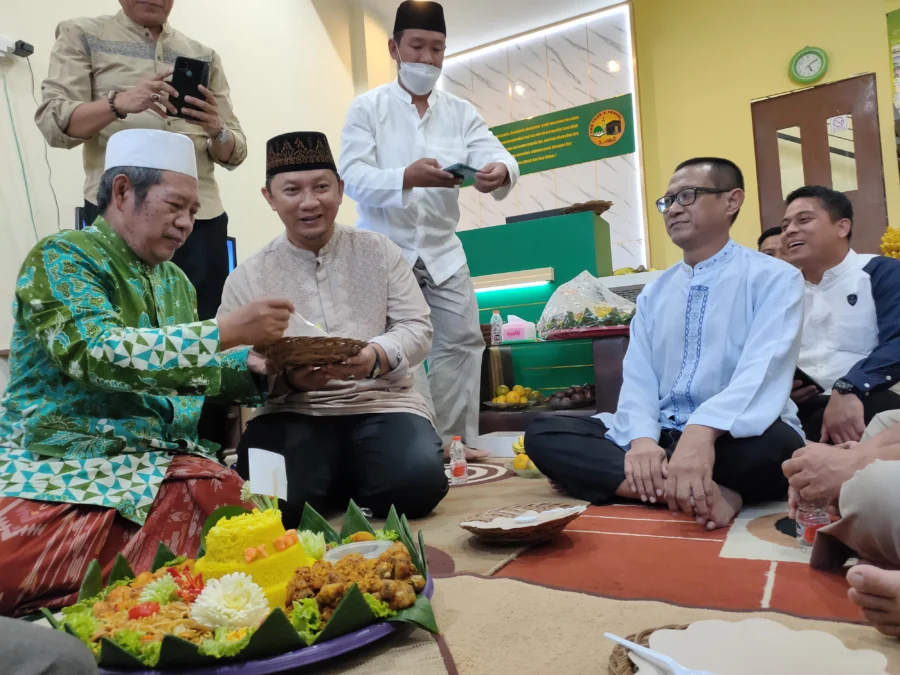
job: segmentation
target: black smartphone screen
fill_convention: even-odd
[[[802,386],[814,386],[820,394],[824,393],[824,389],[806,373],[799,368],[795,368],[794,380],[802,381]]]
[[[200,85],[209,87],[209,63],[202,61],[180,56],[176,58],[174,73],[172,77],[171,85],[179,92],[179,97],[172,97],[171,101],[178,111],[175,116],[192,119],[184,114],[183,109],[193,107],[183,101],[188,95],[205,101],[204,95],[199,90]]]

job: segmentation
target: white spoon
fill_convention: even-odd
[[[642,657],[654,665],[663,668],[670,675],[717,675],[709,671],[704,671],[685,668],[677,663],[670,657],[622,638],[610,633],[604,633],[604,637],[613,641],[625,647],[636,654]]]
[[[328,334],[319,327],[305,319],[302,315],[295,311],[291,316],[289,320],[289,326],[292,332],[298,336],[309,337],[327,337]]]

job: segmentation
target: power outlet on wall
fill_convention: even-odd
[[[26,58],[34,53],[34,49],[32,45],[22,40],[16,40],[0,34],[0,60],[9,57],[16,56]]]

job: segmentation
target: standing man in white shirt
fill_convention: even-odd
[[[340,170],[348,195],[358,204],[359,227],[384,234],[399,245],[414,272],[430,309],[434,331],[433,346],[428,359],[430,391],[434,404],[437,429],[446,451],[453,436],[460,436],[470,444],[478,434],[481,359],[484,348],[473,285],[462,245],[455,233],[459,220],[459,177],[442,169],[458,163],[477,168],[474,188],[499,200],[507,196],[519,177],[519,166],[488,128],[484,120],[469,102],[434,88],[441,72],[446,44],[446,28],[442,6],[435,2],[405,1],[398,8],[389,50],[399,69],[398,80],[359,96],[351,105],[342,134]],[[468,459],[480,458],[486,453],[467,447]]]

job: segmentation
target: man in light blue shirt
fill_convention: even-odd
[[[656,202],[671,240],[684,251],[684,261],[670,268],[640,294],[631,328],[630,342],[624,362],[624,380],[616,413],[589,418],[550,417],[536,420],[527,431],[525,442],[529,455],[543,473],[577,497],[599,504],[614,497],[639,498],[645,502],[667,501],[671,510],[695,515],[698,523],[709,529],[727,526],[746,501],[782,498],[788,489],[780,464],[805,444],[790,393],[798,356],[803,315],[803,280],[799,271],[788,264],[738,245],[728,235],[744,200],[743,177],[738,167],[726,159],[698,158],[681,163],[670,180],[666,195]]]

